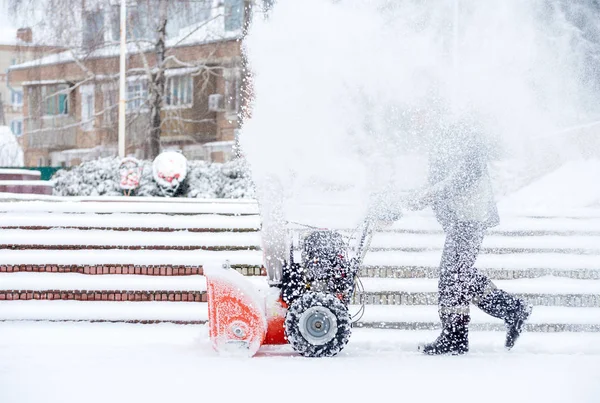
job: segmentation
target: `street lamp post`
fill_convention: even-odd
[[[120,19],[120,59],[119,104],[118,142],[118,147],[119,157],[124,158],[126,151],[125,135],[126,119],[126,59],[126,0],[121,0]]]
[[[459,15],[460,7],[459,0],[454,0],[453,7],[453,51],[452,49],[453,55],[453,67],[456,74],[458,69],[459,49],[459,33],[460,13]]]
[[[453,9],[452,16],[453,14],[452,31],[452,47],[451,52],[452,72],[450,77],[451,81],[450,87],[452,100],[452,107],[454,110],[458,105],[459,89],[460,83],[459,60],[459,38],[460,30],[459,32],[460,18],[460,0],[453,0]]]

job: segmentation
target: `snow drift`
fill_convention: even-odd
[[[0,166],[5,167],[20,167],[24,166],[24,159],[23,152],[16,138],[8,126],[0,126]]]

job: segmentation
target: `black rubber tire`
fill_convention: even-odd
[[[351,318],[347,308],[338,298],[333,295],[320,292],[306,292],[289,306],[285,320],[285,334],[288,341],[295,351],[306,357],[332,357],[341,352],[348,342],[351,334]],[[302,314],[312,307],[321,307],[330,311],[335,318],[337,330],[331,339],[326,343],[317,345],[313,344],[304,337],[300,329],[301,323],[300,324]]]
[[[293,263],[290,265],[287,261],[283,266],[281,287],[282,293],[282,298],[286,304],[290,305],[305,292],[307,288],[304,273],[304,269],[299,264]]]

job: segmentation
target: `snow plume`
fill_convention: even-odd
[[[333,184],[339,188],[352,186],[357,204],[369,192],[383,189],[391,183],[409,188],[423,184],[423,152],[440,140],[436,133],[448,133],[447,127],[468,127],[468,131],[478,133],[495,157],[523,162],[528,170],[544,165],[550,166],[576,152],[570,146],[570,127],[599,120],[598,61],[599,20],[591,2],[547,0],[528,1],[516,0],[371,0],[278,0],[267,18],[255,20],[245,43],[253,78],[254,99],[251,114],[242,131],[241,144],[253,170],[253,179],[259,186],[278,178],[289,198],[298,198],[316,188],[322,200],[328,198],[321,190]]]

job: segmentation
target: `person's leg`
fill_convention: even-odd
[[[470,285],[470,290],[473,304],[486,313],[490,315],[504,320],[507,328],[507,333],[505,345],[508,349],[512,348],[522,331],[525,322],[531,314],[532,307],[524,300],[515,297],[507,292],[497,288],[494,283],[481,273],[476,272]]]
[[[480,225],[469,223],[458,223],[448,229],[440,266],[440,271],[438,287],[439,291],[439,298],[438,302],[440,319],[442,323],[442,334],[432,343],[420,346],[422,352],[429,355],[450,354],[462,354],[468,352],[468,327],[470,320],[469,308],[470,296],[470,286],[474,273],[473,268],[483,237],[483,231]]]

